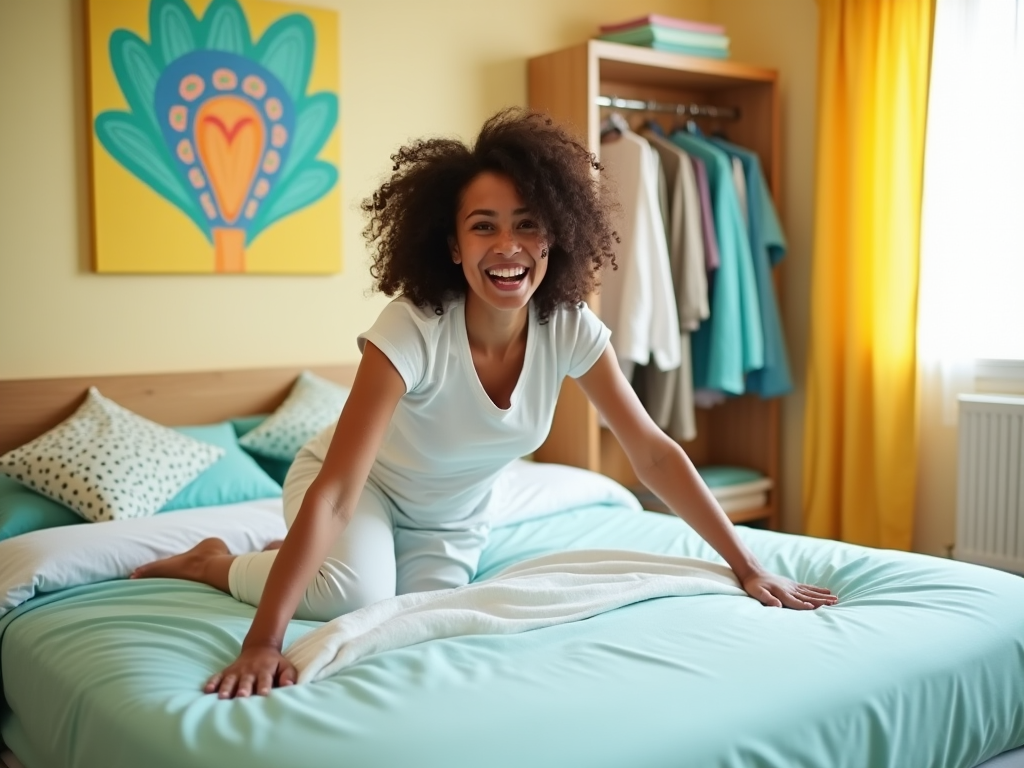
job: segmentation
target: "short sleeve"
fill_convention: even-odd
[[[589,371],[608,345],[611,331],[584,302],[579,307],[568,311],[575,316],[576,323],[569,322],[564,325],[567,331],[575,330],[569,367],[567,375],[572,378],[577,378]]]
[[[384,308],[371,328],[357,337],[358,347],[362,353],[368,340],[385,354],[398,371],[406,386],[407,393],[415,391],[423,380],[428,362],[428,347],[429,325],[425,322],[421,311],[407,299],[399,298],[394,300]]]

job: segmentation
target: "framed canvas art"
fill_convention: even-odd
[[[341,265],[341,211],[339,181],[339,19],[334,11],[264,0],[88,0],[89,116],[91,148],[91,195],[95,271],[106,273],[255,273],[310,274],[339,272]]]

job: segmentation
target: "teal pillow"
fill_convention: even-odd
[[[33,491],[29,488],[4,476],[0,476],[0,541],[25,533],[43,529],[73,524],[86,523],[85,519],[61,504]]]
[[[235,432],[236,437],[240,438],[260,425],[268,418],[268,414],[258,414],[260,415],[247,416],[231,419],[230,422]]]
[[[282,486],[293,460],[270,458],[256,453],[248,453],[267,474]],[[231,420],[236,436],[240,438],[260,425],[269,417],[265,414],[236,418]]]
[[[282,491],[280,484],[273,479],[239,446],[233,425],[229,421],[216,424],[173,428],[177,431],[202,442],[218,446],[225,450],[225,455],[184,488],[158,511],[162,513],[179,509],[227,504],[280,496]]]

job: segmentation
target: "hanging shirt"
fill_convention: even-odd
[[[743,166],[739,158],[734,156],[730,155],[730,159],[732,167],[732,175],[742,216],[745,224],[749,227],[747,190]]]
[[[718,390],[736,395],[745,393],[745,375],[764,366],[764,343],[758,295],[748,237],[732,176],[732,164],[728,154],[705,139],[678,131],[671,139],[686,152],[703,160],[706,165],[719,250],[719,266],[715,273],[710,297],[711,316],[692,336],[694,388]]]
[[[747,375],[747,389],[764,397],[776,397],[792,391],[792,380],[771,270],[785,255],[786,243],[773,201],[762,171],[758,155],[750,150],[720,139],[711,140],[742,165],[747,193],[748,233],[754,265],[764,336],[764,367]]]
[[[653,132],[642,132],[661,158],[669,195],[669,215],[666,222],[670,261],[677,301],[680,330],[681,364],[678,370],[660,371],[650,367],[638,372],[634,384],[643,404],[656,423],[676,440],[685,441],[696,438],[696,423],[694,413],[690,334],[710,315],[700,196],[691,158],[675,144]]]
[[[666,222],[669,258],[676,294],[680,327],[686,331],[696,330],[702,321],[708,318],[710,313],[699,192],[689,155],[670,141],[654,134],[644,135],[660,158],[668,190],[669,215]]]
[[[678,315],[670,270],[668,251],[658,197],[657,156],[644,139],[627,130],[618,138],[601,145],[601,158],[613,191],[617,194],[619,206],[612,216],[612,223],[621,241],[614,246],[618,270],[605,269],[601,277],[601,317],[612,331],[611,341],[624,374],[631,379],[635,364],[647,364],[650,360],[661,370],[677,369],[681,362]]]
[[[694,168],[700,198],[701,214],[701,221],[706,261],[706,269],[709,274],[718,268],[719,261],[717,237],[714,226],[714,215],[711,200],[706,167],[704,162],[699,158],[691,155],[690,158]]]

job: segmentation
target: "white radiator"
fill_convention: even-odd
[[[960,395],[959,400],[959,435],[957,529],[954,555],[957,559],[1024,574],[1024,397],[976,395]]]

